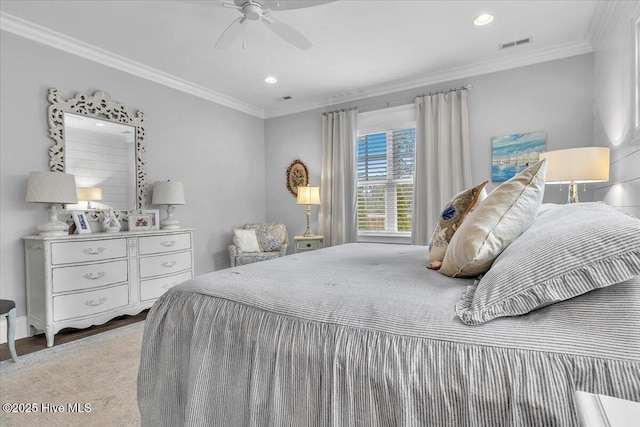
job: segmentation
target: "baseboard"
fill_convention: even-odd
[[[27,316],[23,316],[19,317],[16,317],[15,334],[15,340],[20,339],[28,337],[28,325]],[[0,320],[0,343],[7,343],[7,317],[3,316]]]

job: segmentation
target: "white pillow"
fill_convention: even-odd
[[[255,229],[235,229],[234,232],[235,240],[241,252],[260,252],[260,248],[258,242]]]
[[[530,226],[535,219],[543,197],[547,159],[544,159],[494,189],[485,200],[478,204],[473,212],[467,216],[452,238],[448,247],[440,270],[442,274],[453,277],[470,277],[479,275],[487,271],[497,256]]]

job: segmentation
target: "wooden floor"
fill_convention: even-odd
[[[149,310],[145,310],[134,316],[120,316],[102,325],[94,326],[84,329],[67,328],[60,331],[55,335],[54,346],[66,343],[104,332],[145,320]],[[15,341],[16,351],[18,359],[23,355],[42,350],[47,349],[45,335],[41,334],[36,336],[20,339]],[[10,356],[7,344],[5,343],[0,345],[0,361],[9,360]]]

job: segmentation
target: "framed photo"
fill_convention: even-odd
[[[540,153],[546,151],[546,133],[544,131],[523,133],[502,136],[492,137],[492,182],[503,182],[508,180],[528,167],[538,162]]]
[[[288,168],[286,173],[287,185],[287,189],[297,198],[297,188],[300,186],[306,186],[308,183],[308,171],[306,166],[302,161],[298,160],[294,160]]]
[[[142,212],[143,214],[147,214],[150,216],[151,224],[151,229],[159,229],[160,227],[160,211],[158,210],[143,210]]]
[[[76,227],[76,233],[81,234],[91,233],[91,228],[90,228],[88,219],[85,212],[81,211],[72,211],[72,216],[74,223]]]
[[[152,230],[151,215],[144,213],[141,214],[130,214],[128,218],[129,227],[129,231]]]

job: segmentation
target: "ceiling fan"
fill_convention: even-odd
[[[273,16],[272,11],[303,8],[315,6],[333,1],[333,0],[220,0],[223,6],[236,9],[241,12],[243,16],[236,19],[227,27],[218,39],[214,47],[218,49],[222,49],[226,48],[234,41],[242,35],[244,27],[248,21],[261,21],[268,28],[281,38],[302,50],[306,50],[312,47],[312,43],[303,35],[298,31],[289,25]]]

